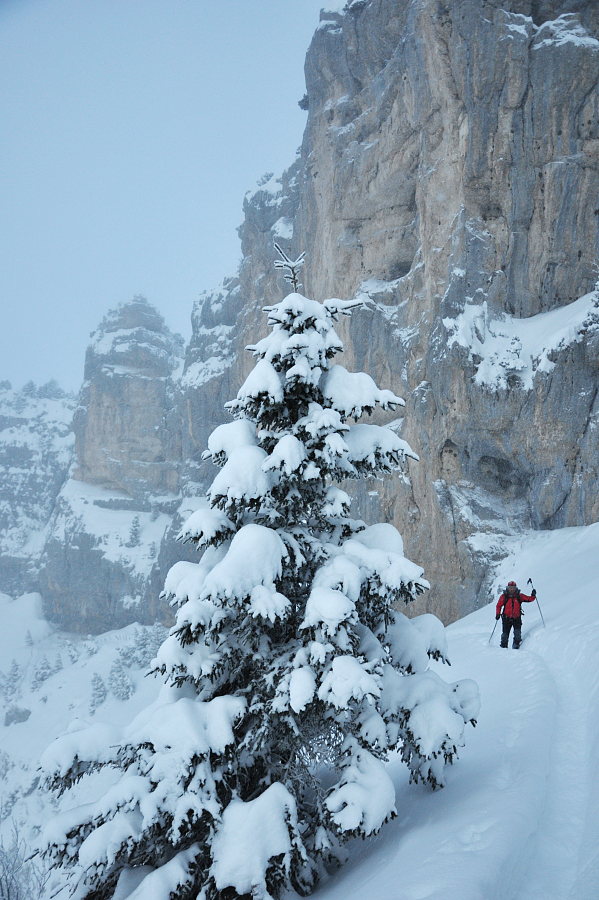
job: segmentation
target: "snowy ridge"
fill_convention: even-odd
[[[353,9],[356,10],[366,5],[369,0],[338,0],[338,3],[334,0],[330,0],[325,4],[321,10],[321,21],[318,29],[325,28],[336,22],[338,18]]]
[[[235,323],[241,302],[239,283],[236,279],[227,279],[218,289],[211,292],[203,292],[200,297],[194,304],[192,312],[192,340],[186,352],[185,366],[180,382],[184,389],[197,387],[219,376],[235,362],[234,347]]]
[[[276,205],[282,194],[282,173],[267,172],[257,179],[255,186],[246,192],[246,198],[253,198],[260,194],[265,195],[259,199],[264,202]]]
[[[582,340],[588,328],[599,329],[599,292],[595,290],[568,305],[524,319],[505,314],[497,315],[490,312],[486,302],[469,304],[456,318],[443,318],[443,324],[448,333],[447,347],[458,345],[468,350],[470,360],[475,368],[474,380],[478,385],[496,390],[508,388],[515,377],[524,390],[532,390],[534,377],[537,372],[548,374],[555,368],[555,362],[551,357],[570,344]]]
[[[4,594],[0,594],[0,837],[7,848],[13,823],[19,825],[30,848],[39,830],[39,823],[48,819],[48,793],[39,787],[39,761],[48,744],[48,735],[61,733],[96,721],[108,720],[115,726],[123,726],[132,719],[132,710],[145,707],[156,692],[156,683],[144,677],[149,663],[166,632],[161,626],[142,627],[134,625],[93,638],[73,635],[54,628],[42,616],[42,599],[39,594],[29,594],[13,599]]]
[[[130,375],[156,377],[169,377],[180,363],[183,340],[180,336],[171,334],[159,312],[143,296],[136,296],[131,300],[121,304],[108,312],[96,330],[92,333],[86,361],[86,377],[99,366],[105,375]]]

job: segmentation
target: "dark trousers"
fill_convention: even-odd
[[[518,648],[521,642],[521,633],[522,621],[521,617],[513,618],[502,615],[502,623],[503,627],[502,632],[500,646],[504,648],[508,648],[509,634],[513,626],[513,647]]]

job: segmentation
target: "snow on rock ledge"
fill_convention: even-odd
[[[488,309],[487,302],[467,305],[456,318],[443,318],[443,324],[448,333],[448,347],[458,345],[468,350],[476,371],[474,378],[476,384],[498,390],[512,386],[511,379],[516,375],[523,389],[531,390],[536,372],[549,373],[556,367],[550,356],[571,344],[582,340],[586,326],[599,325],[599,293],[594,290],[568,305],[524,319],[508,315],[494,316]]]
[[[539,28],[532,46],[533,50],[537,50],[547,47],[561,47],[569,45],[588,48],[599,52],[599,41],[590,34],[583,26],[576,15],[570,14],[564,14],[556,19],[542,24]]]

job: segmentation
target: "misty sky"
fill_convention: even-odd
[[[90,333],[108,309],[140,292],[160,309],[170,327],[188,337],[191,305],[200,292],[234,273],[241,254],[236,229],[241,222],[243,196],[266,171],[281,172],[293,161],[307,116],[296,106],[304,91],[303,61],[324,0],[0,0],[0,380],[10,379],[14,386],[56,378],[65,388],[78,389],[82,379],[84,354]]]

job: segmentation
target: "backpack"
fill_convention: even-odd
[[[516,588],[516,592],[514,596],[510,597],[508,593],[508,587],[506,586],[503,591],[503,594],[506,599],[506,603],[504,606],[504,611],[508,599],[513,599],[518,601],[520,605],[520,611],[519,616],[513,617],[509,618],[521,618],[524,614],[523,609],[523,605],[520,599],[521,592],[519,588]]]

